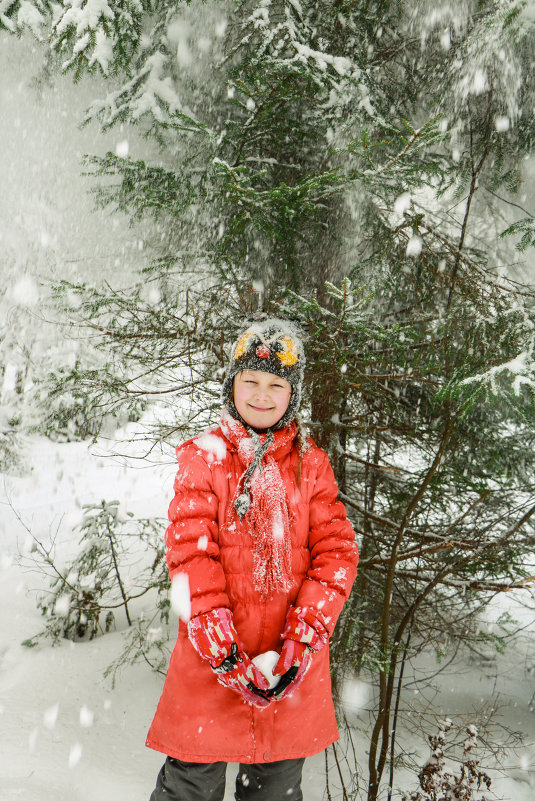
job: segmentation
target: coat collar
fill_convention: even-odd
[[[224,436],[237,452],[241,462],[246,466],[250,464],[253,458],[256,446],[264,444],[267,434],[257,434],[248,429],[239,421],[230,415],[227,410],[223,408],[220,424],[220,428]],[[272,432],[274,437],[273,441],[267,450],[267,454],[279,460],[285,456],[292,450],[297,434],[297,424],[293,421],[283,428]]]

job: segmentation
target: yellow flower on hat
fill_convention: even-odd
[[[246,351],[248,347],[248,343],[253,334],[250,330],[244,334],[236,344],[236,348],[234,354],[234,359],[239,359]]]
[[[298,355],[296,346],[293,340],[290,337],[284,336],[278,340],[284,345],[284,351],[277,354],[281,362],[287,366],[292,366],[298,362]]]

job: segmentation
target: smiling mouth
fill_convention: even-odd
[[[256,411],[263,412],[272,411],[274,407],[265,407],[267,408],[262,407],[258,407],[251,404],[249,404],[250,408],[251,408]]]

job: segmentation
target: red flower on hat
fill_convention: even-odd
[[[269,358],[271,352],[268,346],[264,344],[261,345],[256,348],[256,355],[260,358],[264,359]]]

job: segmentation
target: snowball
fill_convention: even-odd
[[[189,579],[186,573],[177,573],[172,580],[171,593],[171,607],[180,619],[187,623],[190,619],[191,615],[191,599],[189,585]]]
[[[161,293],[157,287],[151,287],[148,293],[147,298],[148,302],[152,305],[156,305],[160,302],[161,298]]]
[[[177,44],[190,36],[191,30],[189,23],[183,18],[177,16],[167,26],[167,39],[174,44]]]
[[[422,247],[422,241],[420,237],[413,234],[409,240],[407,245],[406,254],[408,256],[417,256],[421,253]]]
[[[210,38],[205,36],[200,36],[197,41],[197,46],[199,50],[203,53],[207,53],[210,49],[212,45]]]
[[[394,211],[398,214],[402,215],[410,208],[411,202],[411,195],[408,193],[404,193],[397,197],[394,203]]]
[[[80,710],[80,714],[79,718],[81,726],[85,728],[90,728],[93,724],[94,718],[94,714],[88,707],[84,705]]]
[[[81,743],[76,743],[71,746],[69,757],[69,761],[68,759],[69,768],[73,768],[80,762],[82,755],[82,751],[83,751]]]
[[[483,93],[487,88],[487,76],[485,71],[481,69],[477,69],[474,74],[471,89],[472,93],[477,95]]]
[[[368,684],[357,679],[354,679],[345,681],[342,690],[342,705],[347,711],[358,712],[364,708],[370,697],[370,688]]]
[[[38,286],[34,279],[29,275],[23,275],[11,289],[11,295],[14,302],[18,305],[28,307],[35,306],[39,300],[39,291]]]
[[[194,440],[194,444],[198,446],[202,450],[207,452],[209,461],[213,461],[214,459],[219,462],[223,461],[226,455],[226,445],[223,439],[213,434],[207,433]]]
[[[269,683],[269,689],[271,689],[277,685],[280,680],[280,676],[274,676],[272,671],[281,655],[275,651],[268,651],[258,655],[252,659],[252,661],[258,669],[265,677]]]
[[[510,129],[510,121],[508,117],[505,116],[495,117],[495,128],[497,132],[504,132]]]
[[[116,155],[120,158],[127,158],[129,153],[129,144],[128,140],[123,140],[118,142],[116,146],[115,151]]]
[[[183,40],[178,43],[176,56],[177,62],[182,69],[186,69],[192,65],[193,61],[193,54],[189,45],[186,40]]]
[[[451,43],[451,37],[449,27],[440,34],[440,43],[443,50],[449,50]]]
[[[43,716],[43,723],[45,727],[51,730],[55,727],[57,721],[59,709],[59,704],[55,704],[46,710]]]
[[[222,38],[225,34],[227,27],[227,21],[226,19],[222,19],[216,24],[215,29],[215,33],[218,38]]]

